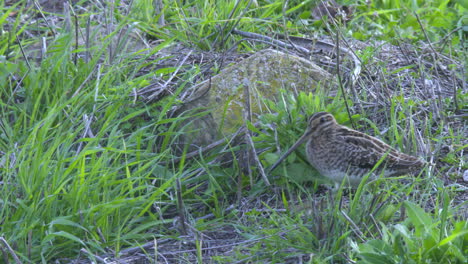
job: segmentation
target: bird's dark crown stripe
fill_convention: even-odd
[[[314,114],[313,113],[311,120],[313,119],[317,119],[321,117],[330,114],[326,112],[319,112]]]

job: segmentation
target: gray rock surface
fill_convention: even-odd
[[[314,92],[319,85],[331,85],[332,75],[315,64],[303,58],[271,49],[267,49],[258,52],[234,65],[223,69],[221,73],[193,87],[191,98],[179,112],[203,110],[210,109],[210,114],[193,120],[185,129],[196,132],[183,137],[179,143],[184,144],[190,144],[194,147],[201,147],[211,143],[225,135],[235,132],[244,122],[244,115],[246,115],[246,105],[250,104],[250,114],[254,123],[257,116],[266,112],[262,102],[265,99],[275,100],[281,89],[298,93],[299,91]],[[246,98],[248,93],[248,103]]]

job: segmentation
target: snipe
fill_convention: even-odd
[[[395,176],[415,172],[425,165],[425,162],[416,157],[405,154],[398,151],[376,138],[338,124],[333,116],[327,112],[318,112],[311,116],[308,122],[308,126],[303,136],[270,168],[270,172],[276,168],[287,156],[303,143],[307,141],[306,148],[307,157],[312,166],[316,168],[321,174],[333,180],[337,184],[341,184],[345,177],[351,186],[356,187],[365,175],[372,172],[374,176],[383,172],[383,176]]]

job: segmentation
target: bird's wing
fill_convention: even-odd
[[[373,169],[381,159],[385,159],[380,163],[384,166],[396,169],[418,165],[421,161],[414,157],[398,152],[390,146],[379,140],[363,133],[347,129],[343,129],[338,135],[338,141],[343,142],[342,144],[346,144],[349,151],[343,154],[344,157],[351,166],[353,166],[365,169]]]

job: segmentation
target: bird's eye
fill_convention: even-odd
[[[323,116],[320,120],[321,124],[322,123],[326,122],[327,119],[324,117]]]

